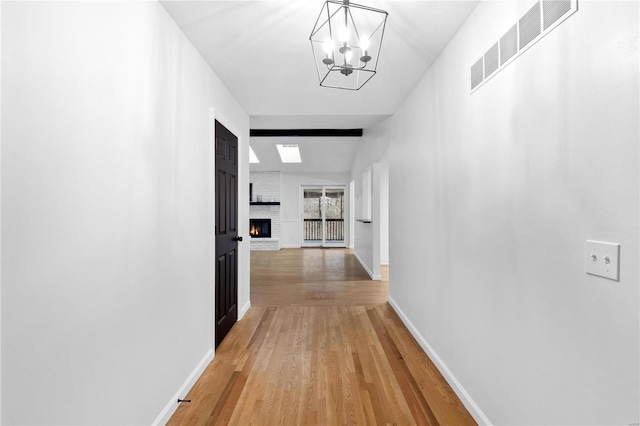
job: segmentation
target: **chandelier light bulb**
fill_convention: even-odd
[[[368,53],[369,41],[370,41],[368,36],[363,35],[360,40],[360,47],[363,53],[361,57],[360,56],[360,61],[364,63],[366,67],[366,65],[372,58]]]
[[[323,48],[324,52],[328,55],[331,54],[331,53],[333,49],[333,44],[331,40],[330,39],[326,39],[323,44]]]
[[[366,51],[368,51],[367,50],[369,46],[369,40],[368,36],[362,36],[360,40],[360,46],[361,50]]]
[[[350,50],[345,53],[345,58],[348,64],[349,62],[350,64],[353,54],[354,53]]]
[[[340,39],[343,43],[347,43],[349,39],[350,35],[349,29],[345,26],[343,27],[341,27],[338,31],[338,35]]]

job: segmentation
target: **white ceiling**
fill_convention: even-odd
[[[371,127],[389,117],[391,114],[381,115],[372,115],[255,115],[250,117],[250,127],[253,129],[357,129]]]
[[[294,173],[343,173],[349,171],[359,142],[361,138],[357,137],[341,137],[337,138],[329,137],[252,137],[250,141],[251,146],[259,159],[260,163],[250,165],[250,171],[278,171]],[[282,164],[276,149],[275,144],[298,144],[303,163]]]
[[[324,2],[320,0],[225,0],[173,1],[163,0],[163,6],[249,115],[252,129],[305,128],[367,128],[393,114],[475,8],[479,0],[354,0],[360,4],[386,10],[389,14],[376,76],[358,92],[320,87],[309,40],[309,36]],[[283,142],[267,138],[251,138],[251,144],[262,163],[252,166],[251,170],[293,170],[346,172],[350,169],[357,142],[348,138],[299,138],[304,165],[281,165],[273,144]]]

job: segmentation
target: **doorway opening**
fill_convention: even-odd
[[[302,245],[308,247],[312,246],[321,247],[345,247],[345,186],[318,186],[316,187],[302,187],[302,222],[303,226],[302,233]]]

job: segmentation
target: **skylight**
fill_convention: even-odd
[[[279,153],[282,163],[302,163],[298,145],[296,144],[276,144],[277,149]]]
[[[249,162],[252,163],[260,163],[259,159],[258,158],[253,150],[251,146],[249,148]]]

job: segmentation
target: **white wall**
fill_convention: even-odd
[[[2,256],[1,231],[1,225],[0,228],[0,425],[2,422],[2,382],[1,378],[2,354],[2,265],[1,260]],[[0,206],[1,208],[1,190],[2,186],[1,181],[1,158],[2,136],[2,83],[2,32],[0,27]],[[0,2],[0,26],[2,22],[2,2]],[[0,226],[2,222],[2,209],[0,208]]]
[[[639,7],[637,2],[580,2],[580,10],[473,94],[469,94],[469,68],[534,2],[483,1],[393,118],[373,130],[390,134],[390,295],[426,347],[426,342],[491,423],[499,424],[628,424],[639,421],[639,273],[638,266],[639,176],[639,68],[638,37]],[[620,283],[584,273],[584,243],[588,239],[621,243],[622,262]]]
[[[2,204],[2,423],[7,424],[150,424],[166,405],[175,406],[174,394],[211,350],[213,345],[213,175],[212,114],[240,138],[239,197],[248,198],[248,118],[158,2],[2,2]],[[239,306],[248,304],[248,243],[240,247]],[[239,215],[241,234],[247,235],[248,203],[241,204]]]
[[[381,221],[388,216],[388,201],[386,206],[381,205],[388,193],[388,159],[389,135],[387,126],[380,125],[371,129],[365,129],[364,136],[358,146],[351,170],[351,179],[355,180],[356,204],[356,219],[362,218],[363,213],[361,205],[363,188],[363,173],[370,167],[372,172],[371,212],[371,223],[355,222],[355,230],[354,253],[362,265],[372,278],[377,280],[381,278],[380,271],[380,265],[382,263],[381,250],[382,245],[388,247],[388,232],[383,235],[384,227]],[[386,193],[382,187],[387,185]]]
[[[380,265],[389,265],[389,168],[388,157],[385,157],[380,163],[380,179],[379,192],[380,200],[379,204],[380,212],[379,224],[380,228]]]
[[[314,185],[320,186],[325,185],[345,185],[345,200],[349,200],[349,175],[346,173],[281,173],[281,227],[280,246],[283,248],[293,248],[300,247],[302,242],[301,199],[301,185],[307,185],[311,186]],[[345,239],[349,237],[349,221],[345,219]],[[345,217],[349,217],[349,211],[348,203],[345,203]],[[349,241],[345,241],[346,245],[349,246]]]

